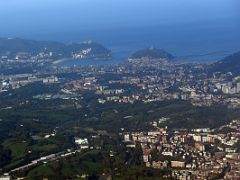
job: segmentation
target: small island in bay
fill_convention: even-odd
[[[171,60],[175,57],[173,55],[169,53],[162,49],[154,48],[149,48],[145,49],[139,50],[132,54],[129,58],[130,62],[132,60],[154,60],[158,59],[165,60]]]

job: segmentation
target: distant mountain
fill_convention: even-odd
[[[87,41],[80,43],[75,43],[67,44],[56,42],[44,41],[40,41],[28,40],[17,38],[0,38],[0,59],[2,55],[3,56],[9,58],[16,58],[16,56],[19,56],[24,58],[28,58],[33,56],[37,56],[46,54],[48,55],[43,57],[45,57],[54,58],[52,59],[62,58],[66,58],[70,57],[81,58],[85,57],[88,58],[105,58],[111,56],[111,54],[110,50],[109,50],[103,46],[95,42],[91,41]]]
[[[222,60],[215,63],[210,66],[209,71],[212,72],[220,72],[224,73],[231,72],[234,74],[240,74],[240,52],[238,52],[234,54],[227,57]]]
[[[152,59],[165,59],[170,60],[174,58],[173,55],[172,55],[164,50],[155,48],[146,48],[148,49],[144,49],[137,51],[131,55],[129,59],[141,59],[145,58]]]

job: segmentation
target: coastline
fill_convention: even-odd
[[[53,61],[52,63],[53,65],[57,65],[61,63],[63,63],[69,61],[74,61],[79,62],[92,60],[91,61],[93,60],[96,61],[100,60],[98,61],[104,61],[102,60],[107,61],[113,60],[113,59],[112,57],[100,58],[84,58],[80,59],[74,58],[68,57],[70,58],[65,58]]]

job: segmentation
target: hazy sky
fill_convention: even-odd
[[[27,29],[30,31],[42,31],[46,30],[50,31],[54,31],[60,28],[65,29],[71,28],[82,29],[100,29],[120,27],[148,26],[153,25],[179,23],[196,21],[212,21],[222,19],[228,19],[232,21],[239,21],[240,4],[239,0],[0,0],[0,20],[1,24],[0,33],[15,33],[24,31]]]

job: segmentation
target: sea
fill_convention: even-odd
[[[173,55],[177,61],[201,63],[212,63],[218,61],[231,54],[240,50],[240,21],[229,20],[223,21],[223,20],[182,23],[170,24],[165,24],[150,26],[129,27],[115,28],[79,30],[69,28],[52,31],[29,33],[25,37],[29,39],[58,41],[66,43],[79,42],[86,40],[92,40],[104,45],[106,47],[112,51],[113,57],[111,60],[76,60],[70,59],[59,64],[61,66],[87,65],[116,64],[126,61],[132,53],[140,49],[152,47],[164,49]]]

